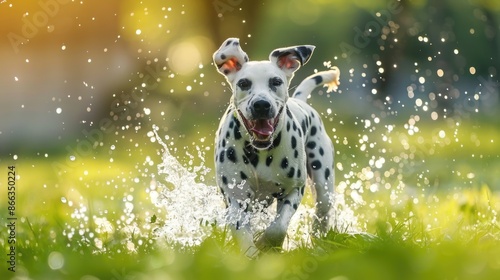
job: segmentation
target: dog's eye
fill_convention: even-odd
[[[252,82],[250,80],[246,79],[242,79],[237,82],[237,86],[241,88],[239,89],[246,91],[244,90],[249,90],[251,88]]]
[[[269,83],[271,87],[277,87],[282,85],[283,83],[283,82],[280,78],[276,77],[269,79]]]

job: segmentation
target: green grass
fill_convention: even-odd
[[[76,159],[78,163],[59,175],[53,168],[52,162],[65,162],[67,154],[0,161],[0,170],[7,170],[8,165],[15,164],[19,177],[17,183],[16,273],[8,272],[6,261],[1,261],[0,279],[270,279],[497,279],[500,274],[500,225],[497,218],[500,208],[500,196],[497,191],[498,158],[494,158],[495,144],[500,138],[497,130],[478,129],[464,125],[457,136],[467,139],[456,143],[451,141],[433,154],[426,154],[424,165],[417,165],[406,176],[401,166],[412,163],[402,155],[412,153],[400,144],[399,132],[393,134],[393,143],[378,141],[377,149],[342,159],[342,155],[354,150],[359,150],[358,135],[349,136],[346,145],[341,141],[336,145],[344,170],[337,170],[337,181],[353,183],[361,179],[363,200],[356,203],[350,198],[354,190],[347,184],[342,190],[350,207],[358,217],[358,223],[364,233],[348,234],[345,228],[330,232],[326,237],[312,239],[312,246],[299,245],[295,250],[278,253],[267,253],[255,260],[250,260],[241,255],[233,242],[229,240],[227,230],[214,228],[212,234],[199,246],[187,250],[154,235],[153,229],[166,223],[163,212],[150,201],[146,190],[156,169],[155,165],[143,164],[146,155],[153,155],[154,164],[159,164],[158,144],[145,145],[142,151],[113,155],[114,161],[110,162],[105,150],[96,150],[96,156]],[[386,172],[394,168],[394,175],[372,168],[381,186],[377,191],[370,191],[369,186],[374,182],[367,178],[367,169],[361,162],[373,154],[386,156],[387,160]],[[430,131],[404,140],[416,145],[419,135],[438,146]],[[3,229],[0,233],[0,243],[8,252],[7,232]],[[474,132],[479,139],[487,139],[480,145],[474,147],[475,137],[464,137]],[[478,167],[479,159],[471,157],[471,148],[476,156],[482,155],[487,164]],[[175,155],[190,161],[183,149],[179,148]],[[7,210],[1,210],[0,215],[2,222],[6,224]],[[112,229],[96,221],[105,217]],[[400,156],[403,165],[393,162],[394,155]],[[442,166],[445,158],[454,158],[450,165]],[[6,195],[1,195],[0,204],[6,206]],[[398,188],[401,175],[407,184]],[[350,135],[342,127],[338,135]],[[128,210],[126,202],[131,202],[135,207]],[[1,182],[0,188],[5,189],[6,184]],[[380,152],[384,148],[392,150]]]

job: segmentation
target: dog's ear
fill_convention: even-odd
[[[303,65],[308,62],[316,46],[310,45],[302,45],[300,46],[296,46],[281,48],[272,51],[269,57],[269,60],[277,65],[281,69],[285,72],[288,77],[291,78],[294,72]]]
[[[241,49],[240,44],[238,38],[227,38],[223,43],[217,51],[213,55],[213,59],[215,64],[217,68],[220,73],[227,77],[228,81],[232,81],[235,73],[239,71],[244,63],[248,62],[248,57],[246,53]]]

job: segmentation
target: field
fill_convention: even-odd
[[[500,273],[500,231],[498,219],[500,196],[497,191],[499,167],[496,142],[500,140],[499,132],[495,125],[484,122],[479,127],[463,121],[450,140],[426,124],[420,125],[420,131],[413,136],[402,126],[386,133],[375,130],[357,130],[338,127],[338,134],[347,136],[337,140],[337,180],[337,191],[342,199],[338,213],[349,210],[353,214],[325,237],[317,238],[296,234],[288,238],[290,250],[264,254],[254,261],[242,256],[229,236],[226,227],[196,220],[193,227],[197,232],[183,238],[200,237],[201,242],[188,247],[180,236],[161,234],[161,229],[176,221],[168,219],[168,207],[157,198],[178,188],[181,181],[193,180],[193,191],[214,190],[212,174],[205,165],[211,166],[210,150],[199,143],[188,145],[193,152],[202,151],[198,157],[181,148],[162,147],[154,138],[139,154],[137,164],[130,164],[131,152],[111,156],[97,149],[97,156],[74,159],[74,166],[64,153],[2,161],[0,167],[6,176],[10,165],[16,170],[16,189],[15,266],[3,261],[1,276],[5,279],[316,279],[496,279]],[[363,151],[363,132],[373,144],[383,142],[370,152]],[[1,246],[9,253],[9,231],[2,230]],[[201,205],[191,208],[181,206],[174,211],[202,211],[214,206]],[[178,172],[178,181],[161,177]],[[3,221],[11,215],[4,208],[0,214]],[[189,197],[179,197],[179,203],[189,203]],[[165,173],[157,172],[158,164],[163,164]],[[354,150],[358,152],[347,157],[342,155]],[[312,204],[309,194],[303,204]],[[6,205],[8,197],[2,196],[2,205]],[[373,138],[385,136],[385,142]],[[164,153],[166,148],[170,150],[168,159]],[[449,130],[444,122],[439,127]],[[124,143],[120,148],[129,151]],[[175,139],[169,139],[168,143],[175,143]],[[17,272],[8,271],[13,266]],[[2,182],[2,190],[8,183]]]
[[[338,280],[369,279],[500,279],[500,113],[498,76],[500,61],[500,1],[309,0],[245,1],[241,0],[183,1],[138,0],[79,1],[57,0],[17,1],[0,0],[0,85],[0,248],[0,279],[116,279],[315,279]],[[237,37],[251,61],[266,59],[276,48],[308,44],[316,46],[313,58],[296,73],[289,87],[290,94],[306,76],[336,66],[341,70],[340,85],[336,93],[316,88],[309,101],[319,113],[335,148],[336,192],[331,231],[325,236],[314,236],[309,229],[314,198],[309,189],[290,226],[284,247],[251,260],[242,255],[227,229],[221,194],[215,185],[213,138],[220,118],[231,95],[231,87],[215,68],[212,55],[227,37]],[[271,216],[259,214],[253,226],[260,230]]]

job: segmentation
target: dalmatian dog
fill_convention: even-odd
[[[329,86],[328,91],[335,90],[338,84],[339,70],[335,67],[330,70],[317,73],[305,79],[296,89],[291,98],[288,94],[288,88],[295,71],[309,60],[315,47],[311,45],[295,46],[276,49],[271,52],[268,61],[250,61],[247,55],[241,48],[238,38],[228,38],[213,55],[214,62],[219,72],[225,76],[231,87],[232,93],[228,108],[222,117],[216,134],[215,145],[216,180],[228,208],[228,219],[233,235],[247,256],[254,257],[270,249],[279,249],[283,244],[290,220],[296,211],[304,194],[307,178],[309,177],[316,194],[316,218],[313,225],[314,230],[324,233],[329,229],[328,213],[332,206],[331,198],[334,190],[334,147],[326,132],[319,114],[305,101],[313,89],[320,85]],[[269,206],[276,200],[276,217],[255,242],[249,221],[254,210]]]

